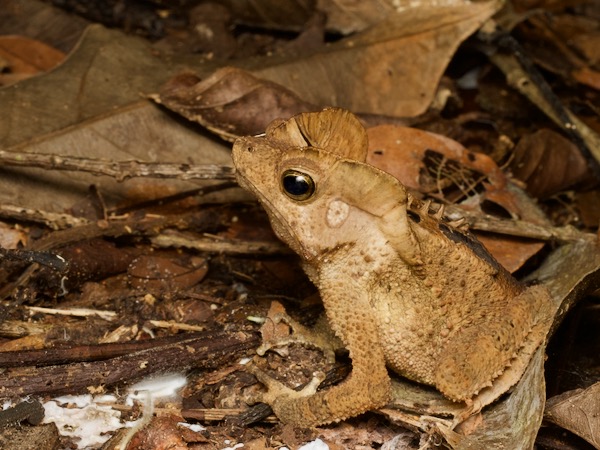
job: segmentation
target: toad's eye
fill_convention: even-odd
[[[315,193],[315,184],[312,178],[307,174],[294,170],[286,170],[282,176],[281,181],[284,192],[292,199],[301,201],[309,199]]]

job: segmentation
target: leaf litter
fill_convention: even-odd
[[[490,59],[509,79],[502,89],[522,91],[544,114],[514,124],[491,97],[494,108],[469,110],[469,93],[454,83],[437,85],[443,73],[456,79],[457,54],[472,57],[472,39],[456,49],[499,8],[498,2],[434,5],[398,12],[382,1],[368,16],[338,1],[323,22],[324,29],[345,35],[340,41],[313,46],[308,53],[284,40],[270,52],[264,49],[278,40],[245,32],[243,47],[252,58],[235,60],[238,69],[228,68],[208,53],[201,57],[169,52],[166,39],[156,48],[140,39],[92,25],[67,60],[55,70],[0,90],[1,107],[10,121],[0,125],[1,151],[82,157],[101,162],[150,162],[229,166],[228,146],[198,126],[184,121],[145,99],[151,94],[165,106],[225,138],[262,131],[272,119],[328,105],[345,106],[360,114],[365,123],[384,123],[391,131],[370,130],[374,159],[383,145],[378,140],[390,133],[385,154],[389,169],[409,171],[402,180],[420,194],[469,212],[488,227],[482,239],[498,238],[505,254],[519,252],[513,267],[522,276],[535,267],[529,278],[550,288],[558,311],[555,329],[598,283],[599,256],[593,235],[598,223],[582,224],[570,198],[584,198],[581,182],[594,192],[597,178],[594,166],[598,148],[595,72],[593,5],[563,12],[557,7],[553,23],[522,15],[512,23],[536,64],[559,75],[568,86],[572,76],[586,95],[569,97],[569,87],[556,90],[570,110],[559,106],[528,65],[503,48]],[[203,198],[206,182],[138,178],[122,181],[77,171],[2,167],[0,211],[16,256],[2,265],[4,296],[5,325],[23,326],[23,305],[58,302],[65,307],[85,306],[118,310],[124,322],[110,331],[104,322],[87,319],[84,331],[78,319],[56,320],[50,315],[31,317],[49,327],[37,335],[36,345],[61,347],[60,331],[70,330],[72,340],[93,343],[97,335],[108,331],[134,341],[171,334],[157,325],[161,320],[175,328],[191,316],[210,329],[252,330],[245,317],[265,314],[273,293],[269,286],[282,286],[279,296],[310,297],[311,287],[299,276],[290,276],[283,266],[293,264],[282,251],[278,264],[253,258],[231,259],[228,230],[235,225],[238,236],[250,236],[257,226],[265,227],[258,210],[230,203],[248,196],[233,190]],[[439,424],[436,436],[414,434],[402,440],[405,448],[418,448],[443,436],[450,448],[533,448],[542,416],[544,393],[543,355],[540,350],[513,392],[456,433]],[[88,277],[74,278],[67,294],[60,294],[60,279],[18,258],[19,247],[58,252],[68,244],[84,258],[79,262],[71,256],[75,273],[86,274],[85,257],[110,262],[112,252],[133,247],[142,259],[114,270],[96,269],[90,271],[103,280],[103,289]],[[195,371],[200,394],[184,403],[186,410],[214,414],[240,404],[239,391],[254,383],[245,372],[236,370],[235,358],[220,385],[225,393],[220,399]],[[551,400],[545,417],[596,445],[596,429],[561,410],[565,397],[585,409],[593,409],[593,387]],[[241,441],[265,444],[264,436],[298,444],[320,434],[257,426],[234,432]],[[537,35],[557,46],[568,29],[572,40],[558,49],[570,62],[570,71],[558,70],[545,55],[528,48],[534,41],[520,23],[531,24]],[[405,432],[377,416],[369,416],[371,425],[363,432],[360,445],[384,448]],[[160,86],[184,70],[188,73],[184,87],[210,86],[212,97],[202,103],[204,92],[173,96]],[[343,427],[362,427],[359,421],[322,430],[329,447],[359,445]],[[289,24],[280,15],[266,18],[268,28],[302,29],[308,19]],[[502,150],[506,155],[476,153],[468,148],[484,129],[489,151]],[[183,258],[158,245],[159,237],[176,234]],[[449,135],[464,145],[431,133],[426,144],[417,144],[424,131],[400,128],[407,120],[424,130]],[[252,22],[245,5],[241,1],[237,10],[230,10],[231,23]],[[521,191],[506,167],[512,167],[530,194],[546,200],[537,205]],[[115,249],[95,254],[85,244],[99,237]],[[129,290],[145,278],[160,283],[144,295]],[[551,246],[535,237],[529,222],[551,231]],[[203,240],[213,239],[212,247],[203,247],[199,259],[186,249]],[[207,421],[214,436],[231,435],[216,422]],[[446,98],[442,116],[432,105],[433,98]],[[242,47],[234,38],[225,54],[236,55]],[[496,45],[486,27],[482,48]],[[69,223],[51,231],[59,213]],[[478,70],[498,71],[477,57]],[[223,74],[245,88],[235,93]],[[507,227],[523,224],[516,240]],[[415,147],[398,146],[399,133]],[[260,233],[258,245],[266,245],[272,237]],[[148,437],[144,448],[154,448],[157,438]],[[78,374],[81,367],[73,364],[62,369]],[[181,314],[183,306],[203,313]],[[535,133],[534,123],[552,131]],[[517,169],[528,166],[536,169],[520,175]],[[197,448],[220,448],[206,441]],[[496,15],[498,23],[507,18],[505,11]],[[135,371],[120,380],[140,378]],[[177,443],[188,448],[193,437]],[[568,229],[564,225],[580,227],[579,234]],[[246,350],[228,351],[240,358]],[[400,411],[403,425],[412,423]],[[24,11],[37,2],[26,1]],[[554,79],[550,89],[562,86]],[[491,122],[496,131],[485,131]]]

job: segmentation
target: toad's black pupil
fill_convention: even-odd
[[[290,194],[294,196],[301,196],[307,193],[310,189],[310,185],[306,180],[305,176],[298,174],[289,174],[284,176],[283,182],[283,186],[286,191]]]

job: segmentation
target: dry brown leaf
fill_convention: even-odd
[[[1,34],[8,35],[8,34],[23,35],[43,42],[66,53],[74,47],[89,22],[76,14],[71,14],[43,1],[35,0],[21,0],[17,2],[1,1],[0,14]]]
[[[48,71],[63,61],[65,56],[64,53],[42,42],[21,36],[0,36],[0,58],[6,61],[7,66],[0,76],[0,85],[6,85],[29,77],[41,72]]]
[[[544,198],[550,196],[575,184],[580,184],[591,179],[592,175],[589,170],[587,162],[577,147],[570,141],[552,130],[542,129],[531,134],[522,136],[514,150],[514,158],[511,163],[511,168],[514,176],[527,184],[527,192],[537,198]]]
[[[506,177],[494,161],[486,155],[470,151],[456,141],[441,135],[413,128],[390,125],[382,125],[367,129],[369,148],[367,162],[393,175],[410,188],[426,193],[433,193],[442,195],[444,190],[451,185],[455,185],[466,194],[471,193],[482,177],[497,189],[503,189],[507,183]],[[449,165],[429,168],[425,167],[426,156],[428,152],[438,153],[440,162]],[[448,161],[454,161],[454,172]],[[512,212],[510,206],[506,204],[506,209]]]
[[[578,192],[575,199],[578,212],[582,222],[586,228],[593,229],[599,226],[600,222],[600,190],[594,190],[587,192]]]
[[[547,420],[578,435],[593,445],[596,449],[600,449],[600,383],[597,383],[585,389],[578,389],[565,392],[548,400],[544,417]]]
[[[372,28],[331,45],[309,56],[270,57],[260,58],[252,62],[254,75],[278,84],[279,86],[251,77],[238,69],[229,68],[221,69],[201,82],[189,75],[172,81],[157,99],[172,109],[204,125],[228,139],[241,135],[262,132],[273,118],[287,118],[298,112],[314,110],[325,105],[340,106],[353,111],[395,116],[414,116],[424,112],[432,101],[439,80],[446,66],[459,44],[474,31],[498,8],[503,0],[489,0],[475,3],[463,3],[452,6],[425,6],[393,13]]]
[[[107,159],[115,161],[138,160],[187,161],[195,164],[208,163],[230,164],[229,148],[171,119],[148,100],[124,108],[116,109],[109,115],[84,122],[77,126],[69,127],[59,132],[40,135],[37,139],[5,149],[40,153],[79,156]],[[199,186],[197,182],[135,178],[120,183],[111,177],[100,177],[81,172],[49,171],[38,169],[5,168],[0,179],[0,204],[26,205],[30,208],[51,212],[62,213],[67,209],[86,201],[90,185],[95,185],[110,206],[162,197]]]
[[[515,272],[523,266],[528,260],[539,252],[545,246],[544,242],[503,235],[486,234],[475,231],[473,231],[477,238],[499,263],[511,273]]]
[[[0,89],[0,116],[12,119],[0,121],[0,148],[4,149],[40,135],[59,130],[140,100],[140,93],[153,91],[168,79],[170,68],[153,52],[151,46],[143,40],[95,25],[87,29],[75,50],[66,61],[50,73],[23,81],[9,89]]]
[[[493,0],[449,6],[420,7],[391,14],[384,20],[365,31],[326,47],[324,51],[302,58],[295,57],[282,61],[272,58],[259,61],[264,68],[256,68],[253,73],[289,88],[310,104],[339,106],[357,112],[406,117],[418,115],[424,112],[432,101],[438,82],[446,66],[459,44],[472,33],[499,8],[502,2]]]
[[[203,80],[192,74],[182,74],[171,79],[162,89],[158,96],[154,95],[153,99],[190,120],[197,122],[227,140],[232,140],[242,135],[251,135],[263,132],[271,121],[280,118],[287,118],[302,112],[318,109],[317,107],[301,100],[296,94],[275,83],[259,79],[244,70],[231,67],[224,67]]]
[[[89,28],[73,54],[61,65],[49,73],[25,80],[7,89],[0,90],[0,117],[10,117],[10,121],[0,120],[0,150],[106,159],[114,161],[139,160],[200,164],[204,163],[231,164],[229,147],[200,132],[171,118],[150,101],[142,100],[139,93],[156,91],[169,77],[169,70],[178,70],[165,64],[144,41],[98,26]],[[49,212],[62,213],[72,206],[86,201],[90,185],[94,185],[109,205],[161,197],[188,189],[199,188],[199,183],[168,180],[131,179],[121,183],[109,177],[100,177],[78,172],[51,171],[3,167],[0,182],[0,204],[22,205]]]
[[[578,301],[585,295],[596,289],[600,284],[600,248],[598,244],[598,237],[594,235],[585,235],[581,239],[564,244],[555,249],[544,261],[540,267],[528,276],[526,281],[532,281],[544,285],[549,291],[554,302],[561,304],[553,325],[553,332],[561,322],[563,317],[571,308]]]

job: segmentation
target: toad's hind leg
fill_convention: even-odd
[[[491,385],[492,380],[498,376],[509,363],[511,358],[515,351],[515,347],[512,342],[507,345],[502,342],[502,335],[506,331],[495,326],[496,330],[488,328],[487,329],[473,328],[462,330],[458,336],[444,348],[443,354],[435,371],[435,385],[444,395],[453,400],[460,401],[469,399],[485,387]]]
[[[493,381],[511,364],[511,360],[525,347],[535,349],[544,339],[545,335],[540,326],[540,319],[548,322],[540,317],[541,303],[547,298],[535,289],[530,288],[516,296],[511,303],[495,310],[488,310],[486,314],[458,331],[443,349],[441,358],[435,372],[435,386],[445,395],[452,400],[461,401],[470,399],[485,387],[491,386]]]

